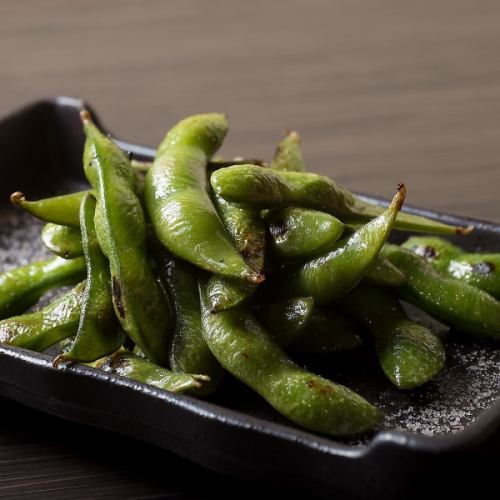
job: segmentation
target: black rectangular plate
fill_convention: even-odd
[[[498,454],[500,435],[500,350],[498,344],[474,341],[445,333],[448,362],[442,376],[418,391],[399,392],[386,381],[369,352],[310,363],[312,368],[354,388],[386,411],[385,423],[374,433],[357,439],[340,441],[316,435],[300,429],[279,416],[267,404],[237,381],[229,377],[223,389],[209,401],[173,394],[80,365],[53,368],[50,356],[7,346],[0,346],[0,395],[55,415],[141,439],[172,451],[206,467],[223,473],[301,489],[328,497],[334,490],[365,498],[395,498],[412,483],[412,493],[418,494],[421,474],[444,485],[448,479],[443,466],[454,460],[459,463],[471,455]],[[1,180],[0,189],[0,262],[2,268],[25,262],[19,259],[41,257],[43,253],[37,240],[40,224],[8,206],[10,192],[21,189],[31,198],[56,194],[84,185],[81,163],[83,136],[78,115],[84,104],[78,99],[62,97],[35,103],[0,121]],[[461,225],[475,224],[476,229],[470,237],[460,240],[460,244],[472,250],[500,251],[500,225],[416,209],[405,209],[439,220]],[[150,159],[155,151],[117,140],[124,150],[132,152],[137,159]],[[408,234],[396,233],[395,240],[405,238]],[[383,205],[385,200],[369,198]]]

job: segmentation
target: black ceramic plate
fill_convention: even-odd
[[[301,489],[326,496],[335,491],[361,497],[394,498],[411,483],[413,493],[418,492],[424,478],[445,484],[449,477],[445,475],[443,466],[451,461],[460,464],[474,456],[497,452],[500,434],[500,402],[496,401],[500,390],[499,345],[473,342],[456,335],[448,335],[446,342],[448,359],[445,371],[436,381],[417,391],[399,392],[384,379],[370,353],[312,363],[310,367],[353,387],[384,409],[387,415],[385,424],[372,434],[355,440],[339,441],[304,431],[278,416],[266,403],[235,380],[228,378],[223,390],[209,401],[169,393],[79,365],[53,369],[50,356],[0,345],[0,394],[48,413],[124,434],[153,443],[219,472]],[[78,114],[84,103],[68,97],[34,103],[0,121],[0,265],[4,268],[43,255],[37,240],[40,224],[10,207],[8,201],[10,192],[21,189],[32,198],[60,193],[84,184],[81,166],[83,138]],[[461,241],[467,248],[500,251],[500,225],[413,209],[408,210],[459,225],[475,224],[474,235]],[[118,141],[125,150],[133,152],[136,158],[151,158],[152,150]],[[454,483],[461,482],[455,474]]]

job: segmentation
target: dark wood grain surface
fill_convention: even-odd
[[[1,0],[0,5],[0,115],[42,96],[65,95],[81,96],[93,104],[109,128],[123,139],[154,146],[173,122],[186,114],[215,110],[228,112],[232,130],[222,151],[226,155],[246,155],[269,158],[285,126],[301,131],[304,152],[310,168],[330,175],[358,191],[389,196],[401,178],[409,185],[409,204],[500,221],[500,4],[497,0],[343,1],[260,1],[244,2],[189,0],[178,1],[26,0]],[[156,449],[52,419],[3,400],[0,416],[0,496],[24,495],[50,497],[134,497],[205,498],[233,490],[248,491],[250,487],[226,481]]]

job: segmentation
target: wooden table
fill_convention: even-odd
[[[153,147],[175,120],[191,113],[215,110],[227,111],[232,129],[222,152],[225,156],[245,155],[269,158],[285,127],[301,131],[304,154],[311,169],[328,174],[355,190],[389,197],[402,178],[409,186],[409,204],[500,221],[500,2],[493,0],[422,0],[418,2],[329,0],[240,2],[189,0],[165,2],[160,0],[132,1],[3,0],[0,4],[0,115],[42,96],[69,95],[84,97],[96,108],[108,127],[121,137]],[[249,486],[224,480],[156,449],[54,419],[2,400],[0,419],[0,496],[41,493],[45,496],[108,496],[194,498],[230,495],[231,487],[250,492]]]

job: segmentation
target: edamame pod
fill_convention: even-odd
[[[135,177],[128,158],[115,143],[101,133],[92,122],[88,112],[82,111],[81,116],[86,137],[84,156],[84,167],[86,176],[94,189],[97,202],[95,216],[95,229],[101,249],[109,260],[112,296],[115,312],[124,330],[152,361],[163,365],[168,363],[169,327],[171,320],[171,310],[167,299],[151,270],[146,247],[146,224],[140,201],[134,191]]]
[[[23,193],[17,191],[11,195],[11,202],[16,206],[36,217],[44,221],[65,226],[79,227],[79,209],[81,201],[88,192],[88,190],[78,192],[44,199],[36,201],[27,201]]]
[[[435,318],[452,327],[463,332],[493,338],[500,338],[500,302],[487,293],[473,286],[442,275],[421,257],[408,250],[395,245],[385,245],[382,251],[383,256],[387,258],[405,274],[406,283],[395,290],[405,299],[419,307]]]
[[[41,232],[41,238],[45,247],[55,254],[63,258],[70,259],[83,255],[83,251],[81,237],[81,233],[79,229],[75,227],[62,225],[51,223],[47,223],[43,228]]]
[[[306,354],[330,354],[351,351],[360,347],[363,343],[359,335],[355,326],[349,320],[330,308],[315,308],[312,313],[304,330],[295,342],[290,346],[294,351]]]
[[[324,305],[346,294],[356,286],[366,273],[375,260],[382,246],[390,233],[397,215],[403,204],[406,193],[405,185],[401,184],[388,209],[380,216],[374,219],[346,238],[340,241],[327,253],[304,263],[278,273],[275,281],[280,291],[286,296],[308,296],[313,297],[317,305]]]
[[[298,133],[294,131],[287,131],[286,136],[278,146],[270,166],[273,169],[280,171],[305,171],[306,169],[305,164],[300,147],[300,137]]]
[[[390,381],[400,389],[409,389],[417,387],[434,378],[441,370],[445,361],[445,351],[440,338],[427,328],[410,320],[397,299],[383,289],[362,285],[340,300],[338,305],[356,321],[370,332],[381,367]]]
[[[331,215],[324,212],[307,209],[289,207],[278,211],[270,213],[267,218],[272,248],[275,254],[282,259],[294,259],[308,257],[327,251],[341,237],[344,227],[343,223]]]
[[[487,292],[496,298],[500,300],[500,253],[469,253],[454,245],[450,242],[436,237],[411,237],[402,246],[421,256],[431,263],[435,269],[450,277],[470,284]]]
[[[314,306],[314,302],[312,298],[308,297],[300,297],[296,298],[278,300],[254,305],[253,310],[258,320],[270,333],[281,347],[287,347],[298,339],[302,334],[307,326],[312,314]]]
[[[120,351],[95,363],[95,367],[109,373],[111,373],[157,387],[170,392],[179,393],[194,389],[199,390],[204,383],[208,381],[207,377],[203,375],[192,375],[179,372],[173,372],[154,364],[146,359],[124,351]]]
[[[125,342],[125,335],[114,312],[111,290],[109,263],[101,251],[94,226],[94,219],[96,204],[96,200],[91,194],[87,194],[82,201],[80,212],[80,224],[87,269],[87,278],[82,303],[82,308],[76,337],[63,353],[56,357],[54,361],[54,367],[62,361],[69,361],[90,362],[116,351]]]
[[[367,202],[356,196],[330,179],[321,175],[305,172],[278,171],[251,165],[243,165],[220,169],[211,175],[211,184],[216,194],[231,202],[236,203],[247,208],[260,209],[278,209],[287,206],[295,206],[314,209],[329,213],[339,218],[345,223],[363,223],[383,214],[384,208]],[[426,218],[407,213],[399,213],[395,228],[399,229],[447,234],[467,234],[472,228],[456,227]]]
[[[0,274],[0,319],[21,313],[36,303],[45,292],[52,288],[75,284],[85,278],[85,261],[83,257],[70,260],[57,257],[46,260],[32,263]]]
[[[403,285],[406,279],[403,273],[387,259],[383,257],[379,254],[372,265],[367,272],[364,279],[369,283],[382,286],[398,286]]]
[[[335,436],[358,434],[371,429],[381,418],[381,412],[356,393],[345,387],[303,369],[288,359],[276,342],[244,307],[229,310],[214,314],[210,312],[205,295],[207,287],[201,286],[201,297],[203,334],[208,346],[224,368],[263,397],[279,412],[297,424],[312,430]]]
[[[156,234],[161,242],[171,253],[188,261],[203,269],[229,277],[245,279],[255,283],[262,281],[262,277],[248,268],[243,259],[234,247],[206,190],[206,167],[208,160],[219,147],[227,131],[227,122],[224,115],[214,113],[192,116],[180,122],[169,131],[159,147],[153,166],[146,174],[145,189],[145,203]]]
[[[249,268],[264,279],[264,258],[266,234],[260,212],[243,209],[214,195],[213,201],[221,219],[232,241]],[[208,286],[208,294],[211,304],[211,308],[214,312],[235,307],[249,300],[255,291],[257,285],[244,280],[224,277],[219,275],[213,275],[209,281]]]
[[[205,396],[214,392],[219,386],[222,380],[223,372],[222,368],[209,349],[202,335],[201,315],[198,282],[199,271],[189,263],[173,258],[163,248],[157,251],[158,268],[160,276],[165,284],[175,311],[175,322],[169,356],[171,369],[177,372],[192,373],[198,373],[208,376],[209,380],[203,386],[192,391],[196,395]]]
[[[13,317],[0,321],[0,342],[19,347],[41,352],[62,340],[74,336],[77,330],[80,314],[82,297],[85,284],[82,282],[69,292],[52,302],[43,309],[29,314]]]

